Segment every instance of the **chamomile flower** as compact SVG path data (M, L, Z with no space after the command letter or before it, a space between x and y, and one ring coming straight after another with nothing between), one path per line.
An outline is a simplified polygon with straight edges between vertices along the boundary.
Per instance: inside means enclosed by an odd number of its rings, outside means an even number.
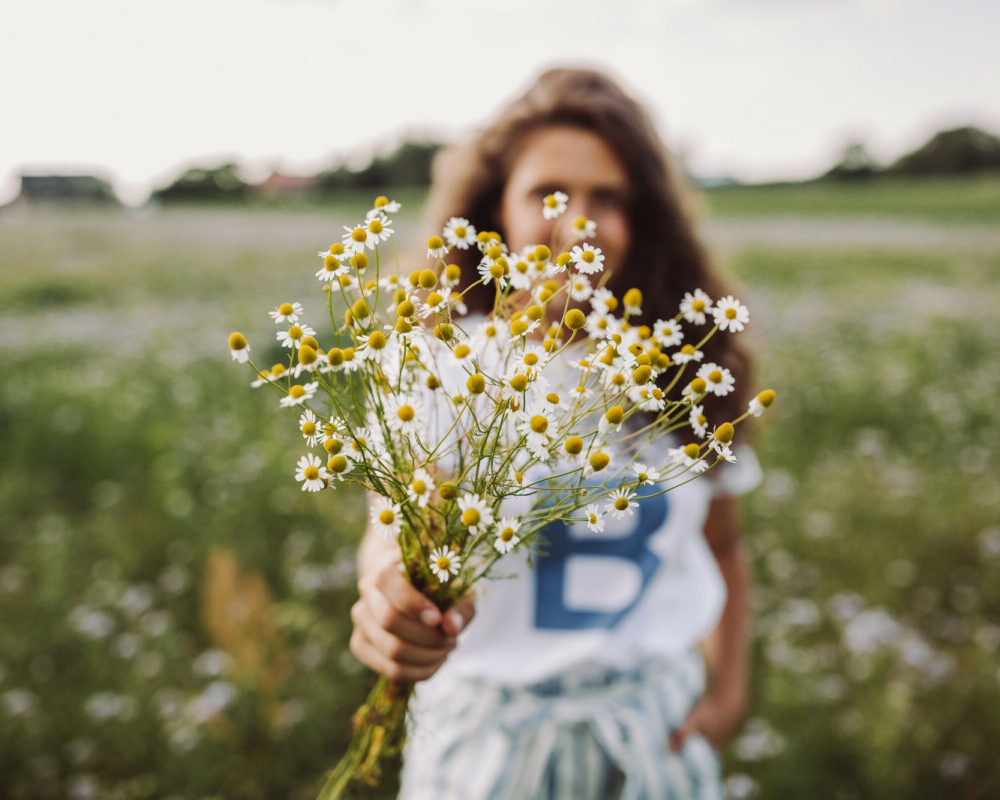
M605 525L605 518L606 512L595 504L589 504L585 511L585 515L587 522L587 526L591 531L599 533L604 531Z
M773 402L775 398L775 394L773 390L764 390L749 401L748 412L756 417L762 416L765 411Z
M244 335L238 332L234 332L229 336L228 343L232 359L240 363L246 363L249 358L249 354L250 350L249 345Z
M692 430L698 438L704 438L707 434L707 428L708 420L704 413L704 405L694 405L689 412L689 423Z
M521 527L521 523L516 517L503 517L497 525L496 538L494 542L494 547L500 554L505 554L511 551L520 541L517 534Z
M443 230L444 238L450 246L465 250L477 243L477 233L475 228L471 225L467 219L459 217L451 217L445 225Z
M304 385L300 384L293 384L289 389L287 394L279 402L279 407L289 407L297 405L301 405L310 400L315 394L318 387L318 382L311 382Z
M332 281L342 275L346 275L349 271L347 264L327 252L324 256L323 264L314 276L322 282Z
M359 354L365 359L372 361L377 364L381 364L386 357L393 351L389 341L386 336L382 331L377 330L370 333L364 343L358 350Z
M486 531L494 523L493 511L488 505L485 499L471 495L464 495L456 500L460 511L460 523L467 528L470 533L477 535Z
M600 248L596 248L588 244L574 246L570 252L572 262L575 270L586 275L595 274L603 270L605 257Z
M546 196L543 200L543 215L544 219L555 219L562 215L567 209L568 196L560 190Z
M366 212L366 221L376 216L395 213L400 210L401 205L398 201L390 200L384 196L378 196L375 201L372 209Z
M306 409L299 419L299 425L300 431L304 437L308 446L313 448L317 444L321 434L320 427L317 422L317 418L312 410Z
M296 323L303 313L303 309L300 303L296 302L291 303L285 302L280 305L275 309L268 312L273 321L278 324L289 323Z
M689 292L685 293L680 305L680 310L685 320L695 324L704 324L706 320L706 314L712 313L712 302L710 296L700 289L696 289L693 293Z
M621 487L611 493L606 509L606 513L613 516L617 519L622 519L628 516L633 516L635 508L638 508L638 503L633 501L635 493L627 488Z
M708 469L710 465L701 457L700 448L697 444L691 443L681 447L668 449L668 457L670 464L677 467L681 467L686 471L691 471L697 474L703 472Z
M447 546L441 546L432 550L429 559L429 565L432 572L439 581L443 583L448 582L451 577L458 575L460 569L461 563L458 552Z
M435 482L429 473L423 468L419 468L414 471L412 478L407 486L407 492L409 500L420 508L426 507L430 500L435 488Z
M283 347L295 348L297 350L300 345L303 338L307 336L314 336L316 332L312 327L304 323L300 324L294 322L287 331L277 331L276 338Z
M713 311L714 320L720 331L741 332L749 321L749 309L735 298L730 295L717 301Z
M593 238L596 234L596 222L583 216L578 216L574 219L573 226L573 231L575 236L579 239L584 239Z
M370 511L370 519L373 530L381 533L384 537L395 536L399 534L403 517L400 505L383 496L379 496L372 503Z
M684 335L681 325L672 319L666 320L657 320L653 326L653 336L660 347L670 347L680 345Z
M433 259L439 259L444 257L449 250L441 236L433 235L427 241L427 257Z
M344 226L346 233L342 238L342 243L348 254L359 254L364 252L367 247L375 248L376 240L375 235L370 232L367 223L363 223L352 227Z
M570 281L569 295L571 299L578 302L582 302L588 300L592 292L592 285L588 277L583 274L574 274Z
M697 377L702 378L706 383L708 392L720 397L728 395L734 389L735 381L730 371L726 368L710 362L705 364L700 367L697 373Z
M653 484L660 480L661 476L659 471L638 462L632 465L632 470L636 477L639 485Z
M506 261L503 257L495 261L487 257L483 257L477 266L477 271L481 279L484 286L488 286L494 278L501 289L505 288L507 283L506 274L509 270Z
M695 349L692 345L686 344L678 351L671 355L671 360L676 364L685 364L693 361L700 362L704 356L703 352Z
M297 464L297 470L295 474L295 479L302 482L302 491L316 492L322 490L330 476L322 465L320 458L312 454L308 454L301 457Z
M379 244L388 241L391 237L393 233L392 224L392 220L383 215L376 215L367 219L366 225L368 232L367 245L372 249Z

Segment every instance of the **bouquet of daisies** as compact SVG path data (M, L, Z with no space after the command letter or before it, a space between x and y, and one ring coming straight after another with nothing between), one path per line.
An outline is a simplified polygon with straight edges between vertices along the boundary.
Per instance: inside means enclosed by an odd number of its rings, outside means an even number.
M702 348L713 335L739 333L750 318L747 308L732 296L713 300L696 287L686 295L675 317L636 326L643 298L636 288L616 299L605 287L602 251L585 241L595 234L595 223L582 217L565 224L566 195L548 195L538 212L557 220L551 242L511 252L496 232L477 231L467 219L453 218L427 242L427 265L405 275L381 262L399 204L380 196L364 220L318 256L329 330L317 334L297 302L285 302L269 312L288 361L261 369L250 360L250 347L241 332L229 336L230 355L254 368L254 386L268 386L280 395L279 406L293 411L308 451L298 459L295 477L305 492L330 491L346 481L369 491L371 528L395 539L409 581L444 610L469 593L506 553L532 545L535 535L555 519L581 521L599 532L607 515L631 515L639 499L670 490L733 456L734 426L749 415L760 415L775 397L772 391L758 393L743 416L709 427L700 403L708 394L729 394L735 382L726 368L702 361ZM381 758L401 750L412 685L382 677L354 717L354 740L321 791L321 798L338 797L352 780L376 781ZM464 286L460 267L446 263L452 249L479 249L479 269ZM493 288L492 312L469 316L463 298L471 287ZM675 445L654 461L642 447L671 432ZM702 325L703 331L684 344L683 324ZM556 241L576 240L570 250L553 252ZM690 428L686 443L675 432Z

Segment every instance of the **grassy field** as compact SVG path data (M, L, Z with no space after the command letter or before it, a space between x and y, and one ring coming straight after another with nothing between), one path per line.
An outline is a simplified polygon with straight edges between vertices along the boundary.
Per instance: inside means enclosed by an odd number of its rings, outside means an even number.
M4 371L0 417L0 798L311 798L318 777L345 744L348 717L370 680L346 652L355 548L363 523L362 498L348 493L305 496L291 479L298 440L227 355L224 337L236 328L258 341L272 328L264 310L288 298L318 311L314 258L365 206L355 203L318 209L185 209L157 212L6 211L0 215L0 366ZM746 539L756 578L754 705L745 731L723 755L732 797L999 797L1000 649L1000 428L991 409L1000 387L1000 247L993 230L997 184L901 187L887 208L849 204L838 187L719 190L711 194L710 239L744 288L760 358L759 381L779 391L779 405L756 441L767 480L745 505ZM414 231L416 214L402 215L399 228Z

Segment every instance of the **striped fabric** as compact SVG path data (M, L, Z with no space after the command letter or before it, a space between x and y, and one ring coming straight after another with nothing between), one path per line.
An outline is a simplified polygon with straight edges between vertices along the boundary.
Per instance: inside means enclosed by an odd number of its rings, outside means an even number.
M420 686L413 702L414 720L405 754L400 800L611 800L697 800L722 797L718 760L713 749L703 737L690 737L678 754L667 752L668 734L679 726L704 688L704 666L700 653L695 649L674 661L650 663L630 673L576 673L527 687L499 687L473 681L433 680Z

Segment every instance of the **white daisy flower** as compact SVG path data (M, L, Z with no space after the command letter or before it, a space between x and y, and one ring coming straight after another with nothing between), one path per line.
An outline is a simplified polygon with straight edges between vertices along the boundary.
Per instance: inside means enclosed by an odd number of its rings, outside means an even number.
M468 308L462 299L462 295L452 290L447 301L451 309L453 315L464 316L468 313Z
M287 394L279 402L279 407L289 407L297 405L301 405L310 400L315 394L318 387L318 382L311 382L304 385L300 384L293 384L289 389Z
M638 485L653 484L660 480L661 476L658 470L656 470L644 464L638 462L632 465L632 470L638 481Z
M369 248L373 249L379 244L388 241L391 237L393 233L392 224L392 220L383 215L376 215L367 219L366 225L368 232L367 243Z
M459 217L451 217L445 225L443 231L444 237L448 244L462 250L466 250L472 245L476 244L477 238L477 232L467 219Z
M375 201L373 208L366 212L366 221L376 216L395 213L400 210L401 205L398 201L390 200L384 196L379 196Z
M735 385L735 381L730 371L726 368L710 362L705 364L700 367L696 376L702 378L706 383L708 392L717 396L725 396L732 392Z
M477 535L486 531L494 522L493 512L484 499L471 495L464 495L458 499L457 503L461 512L460 521L472 534Z
M390 341L382 331L376 330L369 334L364 342L358 349L358 353L365 359L372 361L377 364L382 364L385 358L390 355L394 349Z
M383 537L395 536L399 535L401 524L403 519L400 504L392 503L389 498L379 496L372 503L370 510L370 519L373 530L382 533Z
M302 339L307 336L314 336L316 332L312 327L304 323L301 324L293 323L287 331L277 331L276 338L283 347L298 348Z
M461 563L458 557L458 552L449 547L442 546L434 549L431 553L429 559L430 565L430 569L440 582L448 582L452 576L458 575Z
M232 359L240 363L245 363L249 360L250 347L244 335L238 332L234 332L229 336L228 343L230 350Z
M703 439L707 434L707 426L708 422L707 418L704 414L704 409L703 405L696 405L691 408L689 415L689 423L696 436Z
M635 508L638 508L638 503L633 501L635 493L627 488L621 487L611 493L605 513L615 516L616 519L622 519L628 516L633 516Z
M505 273L510 270L504 268L504 262L496 261L484 256L477 266L477 271L482 281L484 286L488 286L492 280L496 280L498 285L502 289L506 287L507 282ZM493 272L500 273L496 275Z
M316 492L322 490L330 476L322 465L320 458L312 454L308 454L301 457L297 464L297 470L295 474L295 479L302 482L302 491Z
M668 347L679 346L684 337L684 335L681 325L673 320L657 320L653 326L653 336L660 347Z
M595 274L603 270L605 257L600 249L585 243L586 244L574 246L570 253L574 268L579 272L586 275Z
M730 295L717 301L713 313L715 323L719 326L719 331L741 332L749 321L749 308Z
M333 281L336 278L348 274L349 270L348 265L330 254L325 254L323 265L315 274L316 278L323 282Z
M430 500L435 488L435 482L429 473L423 468L418 468L414 472L412 477L407 487L407 492L409 500L420 508L426 507Z
M710 296L700 289L696 289L693 293L689 292L685 293L680 305L680 310L685 320L695 324L704 324L706 320L706 314L712 313L712 302Z
M575 274L570 278L569 289L569 294L571 299L578 302L582 302L588 300L592 292L592 285L588 277L583 274Z
M494 547L500 554L505 554L511 551L520 541L517 533L521 527L521 523L516 517L503 517L497 525L497 532Z
M299 419L299 428L309 447L315 447L319 440L321 434L320 427L317 423L317 418L312 410L306 409Z
M567 210L568 196L560 190L546 196L543 200L543 217L546 219L555 219L562 215Z
M668 458L671 465L681 467L685 470L689 470L696 473L701 473L708 469L710 465L700 456L700 449L697 445L692 443L682 447L672 448L668 450Z
M427 242L427 258L436 259L444 258L449 250L441 236L430 236Z
M277 324L292 323L296 323L303 313L303 309L300 303L296 302L291 303L285 302L280 305L275 309L268 312L270 316Z
M513 288L521 290L527 290L531 287L533 278L531 272L529 262L524 257L515 257L509 261L507 278L510 282Z
M596 222L583 216L577 216L573 223L574 234L579 239L584 239L593 238L596 234Z
M608 312L606 308L595 308L587 317L585 324L585 329L591 339L601 340L605 338L615 323L615 318ZM593 305L593 295L591 295L591 302Z
M774 402L775 394L772 390L764 390L756 395L749 403L748 412L756 417L762 416L766 409Z
M688 344L682 347L681 350L677 351L671 355L671 360L676 364L685 364L693 361L700 362L704 356L703 352L695 349L692 345Z
M374 248L376 242L375 237L369 230L367 223L363 223L353 227L344 226L346 233L342 238L342 244L348 254L354 254L363 253L367 247Z
M587 521L587 527L592 531L599 533L604 531L605 523L605 511L601 509L595 504L591 504L586 507L585 514Z

